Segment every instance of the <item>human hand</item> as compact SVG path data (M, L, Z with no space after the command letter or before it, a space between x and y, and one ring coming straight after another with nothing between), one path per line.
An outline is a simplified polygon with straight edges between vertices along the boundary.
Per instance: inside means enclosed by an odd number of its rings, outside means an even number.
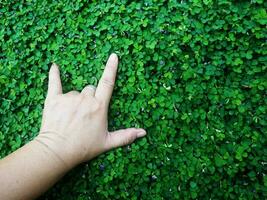
M119 147L131 143L137 138L147 135L144 129L131 128L119 130L112 132L108 132L108 109L115 81L118 63L118 59L117 55L113 53L109 58L102 76L96 89L92 86L86 86L80 93L76 91L72 91L62 95L62 89L59 70L57 65L53 64L49 72L48 92L45 102L43 113L42 123L39 135L34 139L40 143L41 143L54 152L59 159L64 162L67 166L72 167L78 164L89 160L104 152L116 147Z

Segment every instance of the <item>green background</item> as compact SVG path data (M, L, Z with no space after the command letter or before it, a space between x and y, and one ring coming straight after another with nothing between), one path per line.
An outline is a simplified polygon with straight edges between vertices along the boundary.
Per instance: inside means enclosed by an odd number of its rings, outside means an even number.
M62 0L58 1L38 0L14 1L1 0L0 8L0 158L15 150L36 136L39 130L43 105L47 89L47 75L52 62L56 62L60 66L64 92L81 89L88 84L97 84L109 54L113 52L118 54L120 62L116 84L110 106L109 121L110 130L128 127L144 127L149 135L127 147L116 149L74 169L39 199L156 199L267 199L267 129L266 102L267 72L266 74L267 3L262 0L240 1L217 0L167 1L148 0L140 2L126 1L87 1L83 0L69 1Z

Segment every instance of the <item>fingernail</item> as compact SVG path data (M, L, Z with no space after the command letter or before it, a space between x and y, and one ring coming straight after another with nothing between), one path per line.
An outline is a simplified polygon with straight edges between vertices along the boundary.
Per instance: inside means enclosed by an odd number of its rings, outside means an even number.
M117 59L117 54L113 53L110 55L110 59Z
M58 66L54 63L52 63L51 68L56 68Z
M51 69L54 70L59 70L59 68L57 64L56 63L52 63Z
M117 56L117 54L115 53L111 53L111 56Z
M140 130L137 134L138 139L140 137L142 137L146 135L146 131L144 130Z

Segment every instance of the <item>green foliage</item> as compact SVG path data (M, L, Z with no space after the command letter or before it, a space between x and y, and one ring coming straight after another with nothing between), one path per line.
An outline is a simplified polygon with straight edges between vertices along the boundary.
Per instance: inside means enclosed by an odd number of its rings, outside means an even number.
M110 106L109 125L110 130L126 127L144 127L148 133L146 137L129 146L111 151L75 169L44 195L41 199L156 199L267 199L267 140L266 91L267 83L266 68L267 64L266 45L267 2L262 0L240 1L217 0L219 1L203 0L178 1L148 0L140 2L122 0L89 2L84 0L68 1L27 0L19 2L5 0L0 3L0 157L5 156L30 140L37 134L40 126L41 114L47 88L47 74L52 61L60 65L64 91L76 89L80 90L87 84L97 84L109 54L115 52L119 55L120 61L118 75L112 101Z

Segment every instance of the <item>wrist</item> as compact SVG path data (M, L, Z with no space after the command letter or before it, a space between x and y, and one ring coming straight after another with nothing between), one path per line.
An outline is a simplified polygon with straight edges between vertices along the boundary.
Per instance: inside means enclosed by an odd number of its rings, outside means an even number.
M38 143L44 147L48 151L60 162L61 162L62 166L68 170L72 169L74 167L79 164L79 162L76 158L73 152L75 151L73 151L65 138L56 133L50 131L48 132L40 132L38 136L34 138L34 140L33 141Z

